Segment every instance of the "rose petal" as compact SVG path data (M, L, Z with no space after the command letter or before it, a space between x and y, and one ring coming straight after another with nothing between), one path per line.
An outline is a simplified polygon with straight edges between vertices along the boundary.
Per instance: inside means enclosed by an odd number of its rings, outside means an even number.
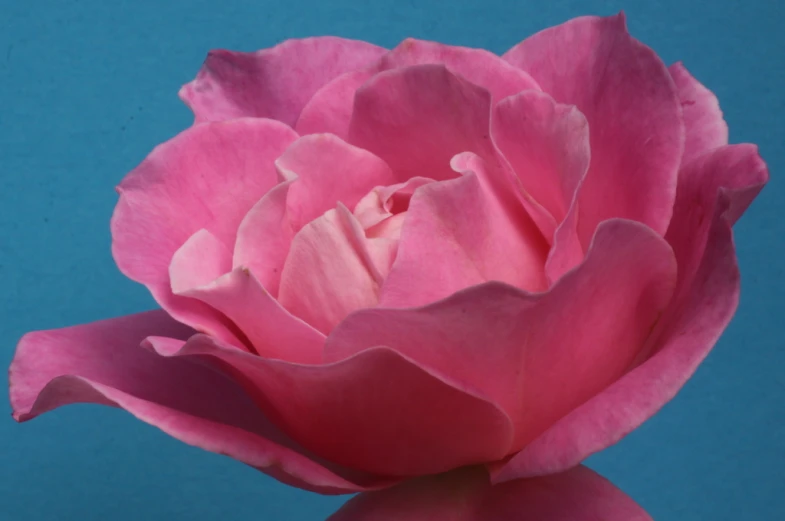
M357 92L349 135L349 141L370 151L385 160L400 178L425 177L440 181L457 177L451 160L457 155L473 151L485 164L480 180L487 189L487 197L521 228L521 232L528 236L538 233L528 210L529 204L516 185L516 179L497 151L490 137L490 119L491 97L489 92L455 75L441 65L420 65L383 72L367 83Z
M577 236L578 192L588 170L591 156L588 124L585 118L574 106L558 104L547 94L535 91L527 91L503 100L495 107L491 127L494 142L517 175L523 191L537 202L527 206L543 234L552 245L546 265L546 275L550 283L557 280L567 271L581 262L584 251Z
M464 390L449 385L393 351L385 348L374 348L337 363L319 366L309 366L262 358L223 346L207 336L197 334L177 353L165 353L171 356L202 356L210 360L218 360L234 379L244 383L247 392L253 393L259 405L281 429L307 448L329 460L351 468L388 476L407 476L442 472L459 466L497 459L508 452L512 432L508 417L494 405Z
M250 271L270 294L277 297L280 283L281 272L295 233L288 217L287 200L290 187L297 180L293 178L283 182L272 189L250 209L239 226L232 263L234 269L244 267Z
M260 119L245 119L228 122L211 123L194 126L158 147L118 185L120 197L112 219L113 255L121 271L131 279L146 285L158 303L176 319L233 343L237 342L224 318L200 302L172 294L168 270L174 253L198 230L205 229L228 248L234 245L238 225L251 207L279 181L273 162L297 136L291 129L278 122Z
M630 498L606 480L586 467L580 466L560 474L539 478L513 481L498 485L491 485L486 474L480 469L465 469L442 475L411 480L389 489L357 495L331 517L329 521L549 521L651 521L651 517Z
M386 163L366 150L350 145L334 135L326 134L316 134L301 138L286 151L276 162L276 168L290 176L298 177L289 190L287 202L288 216L295 232L340 203L352 209L373 187L391 185L399 181Z
M420 65L383 72L364 85L356 94L354 111L349 131L349 142L372 152L387 162L402 180L418 176L441 180L456 177L450 166L451 157L461 152L472 151L484 158L495 156L489 136L491 98L489 92L458 77L440 65Z
M382 55L386 50L366 42L327 36L302 39L289 39L272 48L250 53L215 50L210 52L195 80L183 86L179 94L182 100L193 110L197 123L205 121L217 121L243 117L271 118L293 126L305 104L317 90L334 78L346 72L364 67Z
M201 229L189 238L173 255L169 270L172 292L176 294L181 293L195 287L207 285L217 278L231 271L231 251L207 230Z
M378 64L365 69L348 72L336 78L316 92L304 107L294 128L301 135L320 133L331 133L344 139L348 138L350 124L354 107L355 92L378 72Z
M684 145L684 129L679 101L674 84L666 67L652 50L629 36L623 14L610 18L581 17L531 36L503 55L506 60L527 72L558 102L576 105L589 122L592 158L590 170L580 190L578 226L582 246L588 244L598 224L607 218L620 217L640 221L663 235L670 220L676 189L677 174Z
M679 179L678 193L673 220L665 237L674 248L680 267L679 284L682 291L689 290L692 285L692 277L705 257L704 248L710 236L709 229L713 226L712 219L717 210L717 193L722 189L728 199L726 218L731 225L740 217L768 180L768 170L754 145L743 144L719 147L705 153L683 167Z
M301 228L340 203L353 208L373 187L388 185L397 181L386 163L371 153L348 144L333 135L320 134L303 137L286 150L276 162L280 177L287 180L273 190L251 209L240 226L234 256L234 265L247 267L271 294L277 296L283 267L295 235Z
M669 67L669 71L675 83L681 104L685 126L685 146L681 164L685 164L709 150L728 144L728 127L725 121L716 96L689 73L682 63L678 62Z
M411 198L416 189L434 181L428 178L414 177L404 182L376 188L367 194L355 207L354 214L367 233L376 226L394 216L398 215L405 217L404 213L408 210Z
M487 89L496 101L528 89L539 90L539 85L528 74L487 50L447 45L437 42L407 38L396 47L379 59L379 72L409 66L429 64L445 65L447 69L474 84Z
M532 291L544 290L546 286L542 269L547 251L547 247L532 223L513 221L479 180L488 176L486 166L476 155L468 154L455 157L454 167L468 172L460 178L426 185L418 189L412 197L401 234L397 257L382 289L380 304L386 307L405 307L423 305L438 300L467 287L492 280L500 281ZM427 259L439 259L428 263Z
M25 421L62 405L79 402L90 402L120 407L183 442L232 457L295 486L325 493L352 492L382 485L389 482L315 461L309 453L294 443L273 426L236 383L187 357L166 359L138 346L146 336L165 335L173 338L156 338L155 343L180 345L193 331L171 319L163 311L154 311L57 330L30 333L21 340L9 372L11 402L15 420ZM344 474L358 480L349 481Z
M369 309L356 312L339 325L328 337L324 354L326 362L342 360L372 346L387 346L457 386L465 387L497 404L512 418L516 428L517 449L533 439L555 421L619 378L630 366L642 348L651 329L671 298L676 276L676 266L671 249L663 239L640 223L618 220L601 224L584 264L562 279L546 293L529 294L502 284L487 284L470 288L436 304L416 309Z
M679 192L670 229L666 237L672 245L679 264L678 284L673 300L641 354L650 357L606 389L559 421L506 464L494 467L494 482L562 471L575 465L591 454L613 444L654 414L677 393L711 349L733 315L738 301L739 277L730 226L766 182L768 174L754 147L747 145L719 148L692 162L680 175Z
M178 295L190 297L201 301L224 314L240 329L254 352L260 356L300 363L319 363L322 357L322 350L325 337L309 325L290 313L272 296L262 286L248 269L238 268L202 286L179 289Z
M515 171L523 187L539 204L543 206L558 225L565 219L579 185L588 169L590 159L589 130L586 118L573 106L556 103L548 94L535 91L528 91L504 99L498 103L494 110L491 129L494 142Z
M328 132L344 137L348 136L349 126L353 111L355 92L367 81L380 72L414 65L435 64L444 65L452 72L489 91L495 101L527 89L539 89L537 83L525 72L511 65L492 53L484 50L445 45L440 43L408 38L374 64L362 70L349 72L337 78L320 89L305 106L295 127L300 134Z
M378 294L383 277L370 255L366 239L360 225L343 205L306 225L295 237L282 272L279 300L284 307L322 332L326 334L349 313L361 308L374 306L378 301Z

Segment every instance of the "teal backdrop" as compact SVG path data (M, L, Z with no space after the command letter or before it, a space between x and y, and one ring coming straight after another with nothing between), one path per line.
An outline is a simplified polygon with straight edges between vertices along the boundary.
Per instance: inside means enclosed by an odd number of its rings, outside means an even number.
M636 499L658 520L785 520L785 352L783 304L785 133L785 6L780 0L437 0L364 1L360 0L0 0L0 365L9 365L17 339L27 330L60 327L155 307L145 289L121 277L111 260L108 224L115 200L114 185L156 145L191 124L191 115L175 94L195 74L209 49L218 47L251 51L289 38L329 34L367 40L389 47L410 36L502 52L533 32L583 14L611 14L625 9L631 33L657 50L668 64L679 59L719 96L734 142L757 142L771 169L772 181L735 229L743 277L742 305L726 334L689 384L660 414L614 447L590 459L588 463ZM239 463L182 444L119 410L87 405L64 408L21 426L12 421L6 399L0 406L0 521L272 520L277 521L323 520L346 499L341 497L323 497L289 488Z

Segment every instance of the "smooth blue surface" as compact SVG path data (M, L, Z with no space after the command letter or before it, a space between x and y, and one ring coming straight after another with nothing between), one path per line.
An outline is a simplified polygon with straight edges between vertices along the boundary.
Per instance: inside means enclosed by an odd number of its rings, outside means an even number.
M783 3L777 0L632 0L628 1L430 0L367 3L361 0L211 1L111 0L0 0L0 271L4 279L0 301L0 365L9 365L17 339L28 330L66 326L154 307L145 290L120 276L110 257L108 223L115 200L114 185L156 145L190 124L191 115L175 96L180 85L193 77L210 47L252 50L292 37L329 34L365 39L390 47L408 35L502 52L530 33L581 14L611 14L624 8L633 34L656 49L668 63L678 59L719 95L734 142L756 142L770 166L773 180L735 230L743 275L742 305L734 321L711 356L679 396L643 428L589 462L662 520L785 520L785 458L783 300L784 212L785 138L785 40ZM82 520L322 520L344 501L293 490L232 460L185 446L118 410L95 406L71 406L22 425L15 424L3 399L0 429L0 521Z

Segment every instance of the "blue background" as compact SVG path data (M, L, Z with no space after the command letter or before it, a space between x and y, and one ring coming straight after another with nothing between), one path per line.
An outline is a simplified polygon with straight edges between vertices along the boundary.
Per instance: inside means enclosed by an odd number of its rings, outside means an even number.
M209 48L256 50L287 38L329 34L364 39L390 47L408 35L502 52L530 33L581 14L612 14L624 8L633 34L656 49L668 64L678 59L719 95L734 142L757 142L774 178L735 230L743 275L742 305L731 326L693 380L658 416L614 447L589 462L637 500L658 520L694 520L785 519L785 455L783 314L785 234L783 214L785 53L784 8L780 0L638 0L618 1L409 0L365 2L361 0L211 1L111 0L0 0L0 271L4 279L0 299L0 366L9 364L17 339L28 330L66 326L154 307L145 290L120 276L110 257L108 223L115 200L113 186L157 144L191 124L191 115L175 96L179 86L193 78ZM75 520L321 520L344 501L293 490L234 461L180 444L119 410L94 406L70 406L23 425L14 424L4 399L0 429L0 521Z

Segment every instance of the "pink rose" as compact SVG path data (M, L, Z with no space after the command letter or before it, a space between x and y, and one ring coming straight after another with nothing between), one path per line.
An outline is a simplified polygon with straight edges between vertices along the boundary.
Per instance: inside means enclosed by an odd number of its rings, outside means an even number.
M330 37L292 40L256 53L211 51L198 77L179 93L196 115L196 124L157 148L119 186L120 199L111 223L115 261L126 276L147 286L163 310L24 336L10 371L14 418L23 421L69 402L94 402L121 407L184 442L231 456L292 485L328 494L390 489L357 496L335 520L452 519L459 509L472 520L517 519L516 508L538 519L647 519L646 514L614 487L579 464L585 457L614 443L655 413L687 380L729 322L738 302L739 279L731 228L767 181L767 170L754 145L731 145L716 98L678 63L667 68L651 49L631 38L622 16L578 18L531 36L500 57L489 52L409 39L390 51L362 42Z

